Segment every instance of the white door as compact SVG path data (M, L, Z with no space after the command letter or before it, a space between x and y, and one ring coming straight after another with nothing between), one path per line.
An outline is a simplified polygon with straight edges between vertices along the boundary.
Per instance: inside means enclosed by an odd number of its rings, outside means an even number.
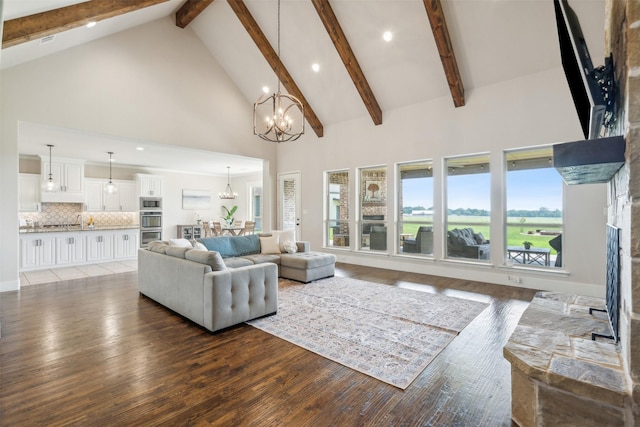
M300 241L301 237L301 180L299 171L294 173L282 174L279 175L278 184L279 189L278 194L278 229L283 230L295 229L296 233L296 239Z

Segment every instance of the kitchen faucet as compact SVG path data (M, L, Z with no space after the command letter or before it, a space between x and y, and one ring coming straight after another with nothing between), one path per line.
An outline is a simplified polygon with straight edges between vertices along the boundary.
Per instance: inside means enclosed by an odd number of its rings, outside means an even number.
M76 218L76 222L80 222L79 223L82 231L84 229L84 225L83 216L82 214L78 214Z

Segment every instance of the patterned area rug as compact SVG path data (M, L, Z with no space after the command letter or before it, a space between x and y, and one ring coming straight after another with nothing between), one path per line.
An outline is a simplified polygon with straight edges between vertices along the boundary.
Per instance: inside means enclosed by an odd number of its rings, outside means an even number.
M424 369L488 304L474 301L400 288L393 286L340 277L334 277L306 284L297 284L280 289L278 314L246 323L334 361L405 390Z

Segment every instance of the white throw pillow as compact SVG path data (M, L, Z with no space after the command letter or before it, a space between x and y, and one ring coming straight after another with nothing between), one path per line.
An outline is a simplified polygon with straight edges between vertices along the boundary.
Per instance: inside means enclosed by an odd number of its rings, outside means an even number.
M260 236L261 254L277 254L281 253L280 248L278 241L278 236L274 236L264 237Z
M284 243L288 241L296 241L295 233L295 229L290 230L274 230L270 233L274 236L277 236L280 246L280 252L283 253L287 252L284 247Z
M208 250L205 245L201 243L196 241L193 246L195 249L204 250Z
M281 244L281 245L284 250L282 251L290 254L298 252L297 251L297 246L295 242L291 240L288 240Z
M191 248L193 247L190 241L182 238L183 239L169 239L169 245L171 246L184 247Z

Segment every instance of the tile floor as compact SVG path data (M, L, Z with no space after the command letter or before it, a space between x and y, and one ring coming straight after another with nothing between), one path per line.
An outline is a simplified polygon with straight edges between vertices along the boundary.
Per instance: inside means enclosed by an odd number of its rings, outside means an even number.
M137 271L137 259L115 262L111 262L96 264L91 264L68 267L63 267L41 270L20 272L20 278L21 286L25 286L39 284L97 276L118 273Z

